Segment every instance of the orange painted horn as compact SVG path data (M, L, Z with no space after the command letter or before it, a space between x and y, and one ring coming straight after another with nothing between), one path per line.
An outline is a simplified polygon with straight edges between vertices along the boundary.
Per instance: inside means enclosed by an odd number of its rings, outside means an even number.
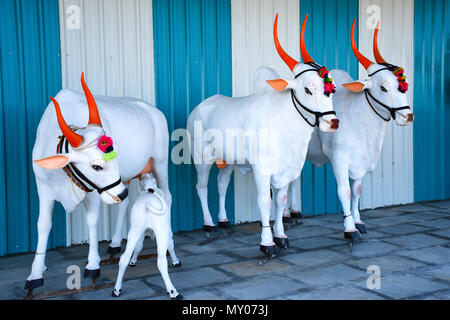
M352 26L351 33L351 43L354 54L358 60L364 67L366 70L374 63L368 59L359 52L355 42L354 35L354 31L355 27L356 19L355 19Z
M89 125L94 124L96 124L102 126L102 125L98 111L97 105L93 96L85 82L84 73L82 73L81 78L81 82L87 101L89 109Z
M308 18L308 14L306 14L305 18L302 25L301 32L300 41L300 45L301 55L304 63L310 63L314 62L314 61L308 53L306 49L305 42L305 36L304 36L306 24Z
M287 65L290 69L292 71L293 71L295 67L299 62L294 59L287 54L281 46L278 37L277 33L278 23L278 15L277 13L276 18L274 24L274 40L277 51L279 55L282 59Z
M380 64L387 63L380 54L378 46L378 35L380 24L380 22L379 21L375 30L373 42L373 47L375 59L378 64Z
M70 128L66 123L62 115L59 104L54 98L50 97L55 107L57 118L58 123L61 130L63 134L66 138L73 148L78 148L82 142L83 140L82 136L73 132Z

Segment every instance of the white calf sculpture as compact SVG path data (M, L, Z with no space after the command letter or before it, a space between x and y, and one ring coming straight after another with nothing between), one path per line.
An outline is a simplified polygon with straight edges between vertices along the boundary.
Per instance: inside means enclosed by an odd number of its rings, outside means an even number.
M154 232L157 244L158 257L157 262L158 268L163 278L168 293L172 299L182 299L182 296L176 290L171 282L168 272L168 266L166 254L172 237L170 211L166 203L164 192L157 187L156 181L151 174L144 174L140 183L141 191L133 206L131 213L131 226L128 234L126 250L120 259L118 277L112 295L114 297L119 297L121 293L122 283L125 271L131 260L134 252L133 261L134 265L137 261L137 257L142 248L146 230L150 228Z
M216 228L208 208L207 189L210 169L215 161L221 169L218 178L220 202L219 222L226 225L228 221L225 210L225 197L233 165L245 173L253 170L258 196L258 205L261 215L262 228L260 250L265 253L268 259L276 257L278 253L277 245L283 248L289 246L282 222L282 214L277 214L277 220L274 227L275 237L272 236L269 222L271 205L270 188L272 186L283 194L287 191L289 183L299 177L306 157L307 148L312 132L316 126L325 132L335 132L339 124L333 109L331 95L334 86L323 71L327 70L317 65L307 53L304 42L304 33L307 16L303 23L301 37L301 51L304 64L298 62L286 54L279 44L277 33L278 15L274 25L275 44L279 54L296 76L293 80L278 79L278 74L271 68L260 68L256 74L256 89L254 94L240 98L231 98L217 95L206 100L193 110L188 120L187 127L193 139L192 153L198 174L197 192L202 206L204 222L204 231L209 232ZM225 138L230 131L247 132L258 132L269 128L275 131L279 137L278 154L280 158L276 159L260 142L255 149L246 144L241 155L237 155L233 152L227 154L226 141L221 144L215 143L215 152L208 161L198 163L195 159L202 159L202 150L211 148L213 143L195 133L198 128L203 132L211 130ZM255 154L259 154L259 162L251 162ZM281 196L281 202L286 201L285 197Z
M341 120L340 130L335 135L325 135L315 130L310 143L307 157L317 168L326 163L331 162L338 186L338 195L343 207L344 213L345 238L349 239L351 248L354 241L359 239L360 233L366 233L366 228L360 217L359 208L359 201L362 189L361 181L365 175L373 170L377 164L382 148L385 133L390 120L394 119L398 125L403 126L413 122L414 116L407 104L406 92L408 85L402 68L386 63L379 53L377 43L379 23L375 31L374 38L374 53L376 60L376 64L367 59L358 51L354 39L355 22L354 21L351 34L352 48L359 61L366 68L370 79L362 81L354 81L345 71L339 70L331 71L332 76L337 83L337 92L333 97L333 101L337 114ZM350 188L349 177L353 182Z
M37 159L33 165L40 203L40 209L38 225L38 243L31 274L27 280L26 287L31 295L33 289L43 285L43 274L45 270L45 258L48 237L51 227L54 201L60 201L67 212L71 212L81 203L85 205L89 230L89 252L88 263L85 270L85 277L97 278L100 273L100 257L98 251L97 225L99 217L101 200L108 204L120 204L120 213L116 228L116 246L120 247L123 220L129 202L127 188L120 182L129 180L146 172L153 172L160 187L164 192L168 208L170 209L172 200L168 185L168 157L169 137L166 119L158 109L140 100L128 98L93 97L86 84L82 75L81 81L86 97L69 89L61 90L51 104L47 108L40 122L33 152L33 159ZM172 241L169 247L170 254L175 257ZM69 119L72 126L68 126L64 119ZM106 131L112 140L104 135ZM42 159L56 153L56 155Z

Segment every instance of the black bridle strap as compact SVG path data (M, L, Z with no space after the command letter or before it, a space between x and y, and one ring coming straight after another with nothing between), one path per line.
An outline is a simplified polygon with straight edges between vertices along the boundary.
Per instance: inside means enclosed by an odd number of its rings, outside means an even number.
M291 95L292 101L296 110L307 123L312 127L320 126L319 125L319 119L324 116L327 115L336 115L336 111L320 112L316 112L308 108L301 103L298 99L293 89L291 89ZM297 104L301 106L304 110L311 114L315 116L315 122L314 124L310 123L308 119L303 115L297 107Z
M369 97L371 98L380 105L389 111L391 117L395 120L396 118L396 112L403 110L410 109L410 107L409 106L405 106L396 108L392 108L383 103L377 99L371 94L369 89L366 89L365 92L366 99L369 105L376 114L382 119L387 122L388 122L392 119L390 118L386 119L378 112L377 111L371 103Z
M91 181L73 164L69 163L66 168L70 173L71 177L77 181L88 193L94 191L90 189L85 185L87 184L97 191L100 194L113 188L121 184L121 178L115 182L103 188L99 187ZM62 147L64 141L65 151L67 153L69 153L69 144L67 139L63 136L63 140L61 143L59 152L62 153Z

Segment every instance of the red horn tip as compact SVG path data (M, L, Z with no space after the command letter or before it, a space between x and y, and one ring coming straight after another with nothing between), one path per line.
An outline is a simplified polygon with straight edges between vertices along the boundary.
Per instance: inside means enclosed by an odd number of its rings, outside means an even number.
M300 45L301 55L304 62L305 63L310 63L314 62L314 61L308 53L306 49L305 42L305 37L304 35L307 21L308 17L308 15L307 13L303 22L301 30Z
M53 97L50 97L54 105L57 117L57 120L60 128L63 134L66 138L73 148L78 148L81 144L83 140L82 136L73 132L70 128L66 123L62 115L59 104Z
M375 59L378 64L386 63L386 62L379 52L378 43L378 36L380 24L380 20L377 24L377 26L374 33L373 46L374 53Z
M360 53L357 47L355 42L354 35L356 19L354 19L351 31L351 43L354 54L358 60L364 67L366 70L374 63L368 59Z
M287 65L290 69L292 71L293 71L295 67L299 62L294 59L287 54L281 46L280 42L279 41L277 33L278 23L278 14L277 14L275 19L274 26L274 40L277 51L279 55L282 59Z

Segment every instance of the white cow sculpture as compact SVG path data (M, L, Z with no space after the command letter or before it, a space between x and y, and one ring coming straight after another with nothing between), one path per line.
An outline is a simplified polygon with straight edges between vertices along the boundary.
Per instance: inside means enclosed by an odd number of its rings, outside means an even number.
M349 239L351 248L354 242L359 239L360 233L366 233L366 228L360 217L359 208L359 201L362 190L361 182L364 176L375 168L381 153L385 133L390 120L394 119L397 125L404 126L413 122L414 116L407 104L406 92L408 87L403 69L387 63L380 55L377 44L379 23L375 31L373 48L377 64L370 61L359 52L355 44L354 35L355 21L351 33L352 48L355 55L368 72L369 79L362 81L353 81L346 71L338 70L331 71L332 78L337 82L337 91L333 98L333 104L341 123L339 131L333 135L323 134L316 130L313 134L309 147L307 157L315 166L319 167L326 163L331 162L338 186L338 195L343 207L344 213L345 239ZM350 187L349 178L353 180Z
M120 259L118 276L112 296L119 297L121 293L122 283L125 272L128 265L132 266L136 265L138 255L142 248L146 230L151 229L154 233L156 239L158 255L157 265L165 283L167 291L171 299L183 299L174 287L169 277L167 259L166 254L172 237L171 230L171 224L170 209L167 205L164 192L158 188L156 181L152 175L148 174L143 174L140 182L141 192L139 196L134 203L131 213L131 224L127 239L127 244L125 252Z
M202 205L204 224L204 231L209 232L216 228L209 211L207 189L210 169L215 161L221 169L218 178L220 201L219 223L227 225L228 221L225 209L225 197L233 166L238 167L244 174L253 170L258 196L258 205L261 215L262 229L260 249L270 259L276 257L278 253L277 245L283 248L289 246L282 222L282 215L278 214L274 227L275 236L273 238L269 222L271 205L270 187L280 190L279 194L285 194L290 182L298 178L301 173L311 135L316 126L323 132L334 132L340 124L334 113L331 96L333 85L320 76L325 69L314 63L313 59L307 53L304 42L304 33L307 15L303 23L301 37L301 49L303 64L288 56L279 43L277 35L278 15L274 25L275 45L280 56L297 76L294 80L281 79L273 69L261 68L257 71L255 93L247 97L233 98L217 95L206 100L194 109L188 120L187 127L193 140L192 154L198 175L197 191ZM215 132L224 137L231 132L259 132L266 129L274 130L279 137L277 159L259 140L255 149L245 143L240 156L226 148L227 141L213 143L195 133L198 128L207 135L207 131ZM203 150L210 149L213 144L217 147L209 160L197 162L196 159L202 159ZM256 153L259 157L259 161L251 162ZM285 202L287 197L280 197L280 203ZM234 138L230 141L234 147Z
M100 274L100 257L98 251L97 227L99 218L101 200L107 204L120 204L120 212L115 235L119 247L122 239L121 235L123 219L129 203L128 190L121 181L128 181L147 172L153 172L160 187L163 191L168 208L171 208L172 199L168 186L168 157L169 137L166 119L158 109L140 100L129 98L93 97L85 82L83 73L81 80L85 96L68 89L60 91L51 104L47 108L39 124L35 145L33 151L34 169L40 204L38 227L38 243L31 273L27 280L25 288L32 294L32 290L43 285L43 274L46 270L45 259L48 238L52 223L52 214L54 201L59 201L67 212L73 212L81 202L85 206L89 231L89 256L84 276L95 280ZM179 264L174 252L172 237L170 237L169 250L175 264ZM64 119L69 120L71 125L67 125ZM105 132L113 138L106 137Z

